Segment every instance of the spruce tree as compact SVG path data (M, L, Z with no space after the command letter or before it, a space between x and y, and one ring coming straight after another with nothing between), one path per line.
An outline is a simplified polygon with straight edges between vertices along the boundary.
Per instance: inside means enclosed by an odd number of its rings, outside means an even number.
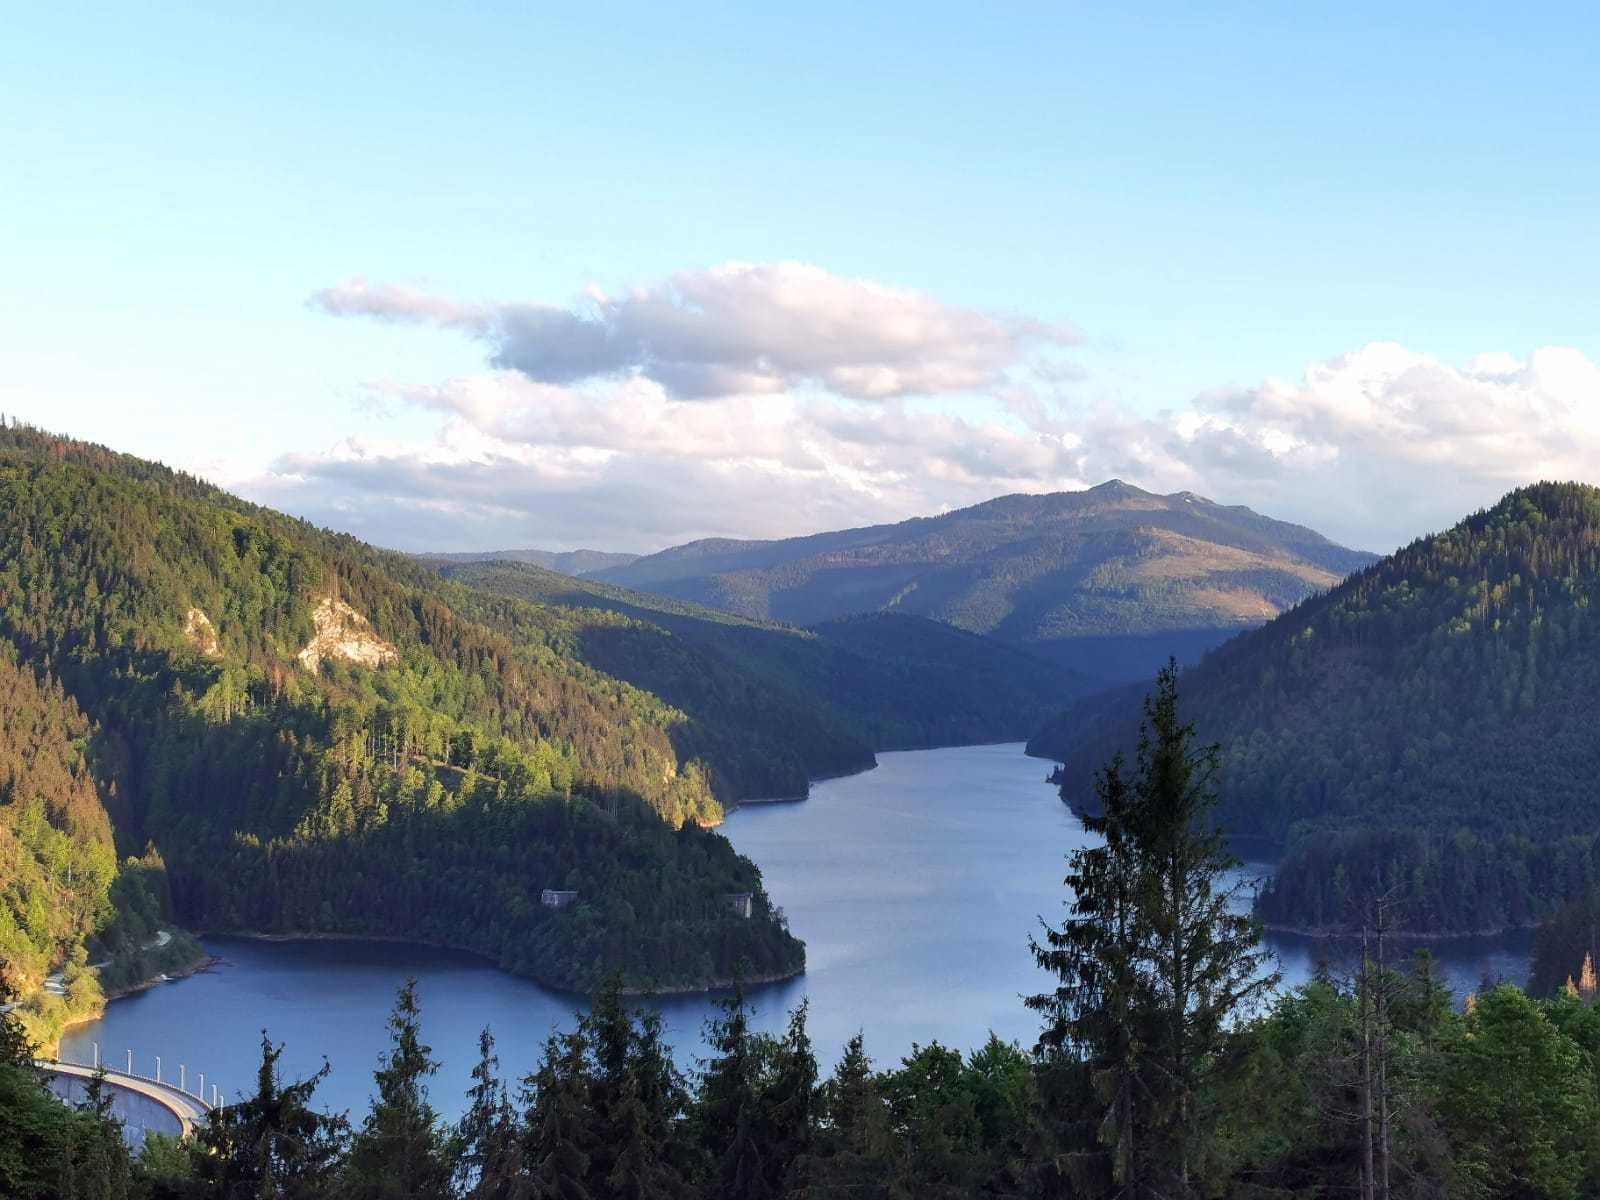
M215 1110L196 1135L195 1175L223 1197L269 1196L286 1200L313 1200L324 1196L334 1177L349 1129L343 1116L328 1116L311 1109L309 1100L330 1069L327 1064L308 1078L285 1085L278 1071L283 1046L274 1046L263 1029L256 1092L251 1097Z
M650 1145L680 1183L687 1172L690 1152L684 1141L683 1118L689 1103L687 1087L664 1039L662 1015L648 1009L639 1016L630 1072L638 1087L638 1101L643 1108Z
M1142 920L1138 923L1148 938L1149 1020L1140 1023L1147 1066L1142 1082L1151 1097L1150 1162L1154 1186L1167 1194L1184 1195L1193 1190L1192 1166L1205 1130L1196 1096L1209 1073L1218 1066L1229 1021L1252 1007L1276 985L1277 974L1267 969L1269 957L1261 948L1259 924L1237 903L1247 884L1235 874L1241 864L1227 849L1224 834L1215 816L1220 749L1216 745L1197 747L1195 726L1178 718L1177 665L1173 660L1158 675L1156 692L1145 701L1145 723L1139 743L1134 811L1138 856L1144 867L1139 891Z
M871 1062L864 1051L862 1035L858 1032L849 1042L831 1078L822 1087L821 1104L823 1116L810 1152L796 1166L801 1194L819 1197L849 1197L864 1200L886 1197L893 1168L889 1116L874 1079Z
M596 1193L618 1200L670 1200L683 1194L681 1181L664 1155L649 1110L642 1100L639 1077L630 1073L625 1079L612 1109L610 1127L616 1141L612 1149L611 1166L604 1180L604 1190Z
M759 1039L749 1030L749 1014L741 989L723 1003L723 1015L708 1022L707 1037L715 1054L703 1066L695 1120L706 1173L706 1195L724 1200L763 1200L770 1195L762 1162L758 1105L762 1050Z
M492 1033L485 1027L479 1038L480 1057L472 1072L473 1083L468 1092L468 1106L457 1127L453 1143L453 1180L458 1194L470 1200L514 1200L531 1195L531 1186L523 1170L522 1136L504 1086L499 1077Z
M378 1095L352 1145L342 1180L342 1194L350 1200L443 1200L450 1195L450 1166L445 1135L428 1098L426 1080L438 1069L430 1048L421 1041L420 1016L416 998L416 980L410 979L401 988L389 1020L393 1046L375 1073Z
M585 1108L592 1128L592 1152L588 1170L589 1191L602 1195L615 1161L624 1148L623 1129L637 1114L623 1113L624 1097L632 1063L635 1038L634 1019L623 997L620 972L611 974L579 1024L592 1065Z
M818 1094L818 1067L807 1029L809 1001L804 999L791 1013L787 1031L773 1049L770 1078L761 1091L759 1132L766 1181L771 1195L786 1195L794 1165L810 1150L815 1129Z
M587 1108L589 1087L586 1043L581 1030L547 1039L540 1067L526 1082L525 1091L530 1100L527 1118L527 1161L536 1200L589 1200L592 1194L587 1183L593 1148Z
M1274 987L1256 922L1238 909L1243 886L1215 816L1218 748L1196 746L1194 727L1179 720L1176 663L1168 662L1145 704L1134 777L1128 780L1118 757L1097 778L1098 811L1083 818L1102 843L1073 852L1066 881L1073 894L1070 917L1032 945L1037 962L1057 976L1057 988L1027 1001L1046 1018L1038 1049L1043 1063L1042 1094L1057 1107L1046 1113L1052 1161L1081 1189L1104 1194L1182 1196L1193 1192L1193 1167L1209 1118L1196 1102L1201 1088L1220 1067L1228 1023Z
M1140 1195L1139 1162L1143 1067L1134 1014L1148 1008L1150 997L1144 960L1149 938L1142 890L1147 871L1136 836L1136 797L1126 778L1120 754L1101 770L1096 781L1097 811L1080 815L1085 828L1102 842L1073 851L1064 884L1072 896L1070 914L1058 929L1045 924L1043 941L1029 937L1036 964L1058 977L1053 991L1028 997L1025 1004L1045 1017L1036 1052L1046 1078L1042 1087L1058 1103L1044 1114L1043 1136L1055 1142L1064 1173L1083 1189L1122 1189L1131 1195ZM1092 1148L1081 1147L1080 1112L1090 1106L1096 1110Z

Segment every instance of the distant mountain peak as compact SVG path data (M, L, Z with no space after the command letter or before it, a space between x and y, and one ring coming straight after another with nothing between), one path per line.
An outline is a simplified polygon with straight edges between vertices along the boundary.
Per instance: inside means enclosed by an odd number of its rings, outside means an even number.
M1170 652L1183 656L1324 590L1374 558L1339 546L1311 530L1186 492L1162 496L1115 478L1083 490L1005 495L958 510L892 524L766 541L702 540L594 573L596 578L757 618L811 625L861 613L892 611L921 616L1018 644L1096 674L1143 673ZM1135 659L1107 666L1111 645L1139 645Z

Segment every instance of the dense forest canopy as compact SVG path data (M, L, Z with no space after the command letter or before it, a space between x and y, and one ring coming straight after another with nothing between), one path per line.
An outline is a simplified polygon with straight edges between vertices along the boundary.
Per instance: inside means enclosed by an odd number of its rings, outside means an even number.
M13 426L0 430L0 624L7 692L27 717L0 727L0 761L28 764L21 791L4 798L5 828L71 842L75 887L71 934L27 933L37 967L59 961L69 942L104 924L109 855L163 857L178 919L203 927L280 932L411 934L468 948L552 983L583 987L614 967L640 985L677 986L799 969L803 950L766 903L755 867L701 825L720 817L717 762L681 753L674 734L691 719L669 702L591 667L570 650L571 624L560 611L502 598L489 605L415 562L245 503L184 475L100 448ZM11 923L27 931L34 902L21 884L7 910ZM544 887L579 891L579 903L558 912L539 903ZM726 894L755 893L752 918L734 915ZM47 846L27 849L26 859L52 861Z
M1185 704L1205 737L1222 743L1223 814L1231 830L1286 842L1287 860L1262 909L1270 921L1305 927L1350 927L1359 895L1389 889L1404 897L1396 918L1417 930L1468 931L1535 922L1594 880L1600 747L1593 700L1600 680L1600 491L1582 485L1543 483L1516 491L1444 533L1426 536L1277 619L1218 648L1184 675ZM1034 738L1030 752L1062 761L1063 796L1075 801L1086 797L1092 764L1131 739L1138 699L1127 695L1069 709Z
M1011 646L922 618L882 613L830 622L809 630L734 616L701 606L560 575L516 562L446 565L443 573L480 591L539 602L506 613L478 599L471 610L493 625L532 612L545 622L556 608L573 653L592 666L663 698L689 715L672 733L682 753L718 764L724 777L735 762L744 795L804 795L807 778L838 774L872 764L872 751L1023 739L1067 699L1097 690L1092 682Z
M1099 839L1069 854L1061 915L1030 942L1049 990L1025 1000L1041 1019L1031 1048L974 1031L973 1050L930 1043L881 1068L870 1060L871 1028L853 1038L830 1073L816 1057L803 1000L778 1035L755 1032L746 995L736 990L707 1023L696 1068L683 1073L666 1043L661 1012L628 1005L614 976L571 1028L551 1030L534 1062L502 1063L485 1028L459 1120L447 1121L429 1082L440 1065L426 1039L425 1001L414 980L399 989L364 1114L322 1112L315 1095L329 1067L297 1081L280 1073L281 1047L263 1030L257 1080L211 1113L187 1142L155 1137L128 1149L98 1081L76 1109L50 1098L12 1015L0 1011L0 1192L24 1200L217 1200L270 1196L290 1200L599 1200L740 1200L1012 1197L1016 1200L1182 1200L1353 1195L1385 1200L1521 1200L1590 1197L1600 1183L1600 990L1592 961L1554 996L1536 1001L1512 985L1487 985L1457 1010L1426 951L1404 962L1380 935L1348 978L1323 972L1297 989L1277 995L1255 921L1232 904L1231 859L1215 821L1214 754L1178 716L1174 671L1160 677L1134 761L1110 760L1100 773Z

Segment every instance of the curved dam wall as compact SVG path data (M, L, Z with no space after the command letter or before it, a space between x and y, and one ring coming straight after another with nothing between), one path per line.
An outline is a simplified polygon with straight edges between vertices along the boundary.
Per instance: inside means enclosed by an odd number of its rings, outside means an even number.
M112 1112L123 1123L126 1142L136 1150L143 1145L147 1131L172 1136L187 1135L205 1115L205 1107L195 1098L168 1086L114 1072L106 1072L105 1088L112 1101ZM94 1073L91 1069L68 1064L40 1062L39 1068L46 1076L50 1091L65 1103L76 1106L87 1102L88 1087Z

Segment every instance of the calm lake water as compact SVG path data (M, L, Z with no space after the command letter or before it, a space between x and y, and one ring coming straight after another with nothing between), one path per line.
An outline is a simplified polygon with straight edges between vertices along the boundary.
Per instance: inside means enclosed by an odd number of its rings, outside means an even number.
M762 868L769 893L807 944L807 975L753 993L757 1026L777 1030L800 999L810 998L810 1031L827 1066L859 1028L874 1059L889 1064L920 1042L975 1047L989 1032L1030 1045L1038 1026L1019 998L1049 984L1032 963L1026 940L1041 916L1060 921L1065 855L1087 840L1079 824L1043 780L1049 764L1025 757L1020 744L881 754L875 771L816 785L806 802L748 806L729 817L723 832ZM294 1076L318 1068L325 1054L334 1070L318 1095L326 1107L362 1110L370 1093L371 1071L387 1044L384 1022L396 989L408 975L417 977L427 1039L443 1064L431 1091L441 1111L458 1112L483 1025L494 1030L504 1072L514 1078L530 1070L551 1027L569 1025L583 1001L510 976L466 955L390 944L327 942L272 943L212 937L206 943L224 964L206 973L112 1003L104 1019L71 1032L63 1043L63 1057L90 1062L95 1042L110 1065L124 1065L129 1048L145 1072L161 1054L165 1078L185 1064L191 1087L201 1070L229 1096L252 1085L262 1027L285 1045L284 1068ZM1473 989L1485 974L1521 980L1527 969L1527 938L1517 936L1436 943L1432 949L1457 990ZM691 1065L715 998L694 995L660 1002L681 1061ZM1287 984L1304 980L1329 950L1302 938L1272 938Z

